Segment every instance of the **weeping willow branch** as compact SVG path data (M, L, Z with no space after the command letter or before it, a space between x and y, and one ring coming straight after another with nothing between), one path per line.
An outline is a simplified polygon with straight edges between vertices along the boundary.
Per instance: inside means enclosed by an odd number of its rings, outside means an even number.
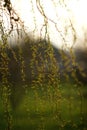
M43 18L43 23L39 31L40 33L40 39L34 39L30 34L26 33L26 30L24 24L12 5L11 0L1 0L0 3L0 83L2 91L2 96L4 112L5 117L6 121L7 130L12 130L12 114L11 107L14 111L16 109L23 97L24 96L28 97L24 94L26 93L31 95L30 99L26 104L26 109L29 110L31 106L32 98L33 96L35 99L35 104L38 108L34 107L34 112L38 112L42 120L45 119L44 113L48 112L48 110L44 111L45 106L45 104L48 99L47 109L49 104L49 110L51 110L51 114L55 114L53 118L54 118L53 121L55 121L60 124L58 128L62 129L65 125L67 128L67 125L68 121L63 120L62 113L61 105L64 101L65 105L67 104L65 98L69 97L69 101L66 99L68 102L69 112L71 120L70 121L71 125L73 124L72 115L73 110L72 108L73 100L72 95L75 95L75 93L70 95L70 93L66 96L67 95L62 95L61 90L67 88L69 93L70 91L69 90L74 90L73 85L71 85L73 81L74 86L80 85L78 87L79 96L81 97L81 115L83 111L82 104L83 100L82 94L80 90L83 85L79 79L80 74L81 76L85 77L86 82L87 84L87 74L82 72L87 70L85 65L85 68L86 69L81 70L81 69L84 65L83 63L80 67L76 66L76 61L78 61L81 59L77 60L79 56L75 57L73 51L73 47L75 43L77 38L75 29L70 17L67 17L66 22L68 21L68 24L65 23L64 28L60 28L59 24L59 19L61 23L61 20L57 17L59 17L57 13L56 14L57 19L58 21L56 21L48 16L46 11L45 10L44 6L43 1L39 0L36 0L36 7L39 12ZM64 43L61 50L54 48L51 43L51 39L49 29L49 23L51 23L54 27L56 29L56 33L60 35L57 35L63 40L60 40ZM23 33L22 37L21 35L21 44L17 44L20 42L15 43L15 45L10 45L8 41L8 38L12 36L10 35L17 33L17 40L20 40L20 36L23 31ZM68 52L64 50L67 46L67 36L69 32L70 31L72 38L73 45L72 46ZM35 26L33 32L34 34L37 28L37 24L33 2L34 1L30 0L31 5L34 18L33 18ZM64 0L59 0L57 3L62 7L68 12L69 11L67 5L66 5ZM44 109L40 111L41 107L40 110L38 106L39 101L43 108ZM54 6L56 11L56 1L51 1ZM34 89L34 95L30 92ZM41 93L41 98L38 92L41 91ZM14 35L13 35L12 40L15 39ZM68 87L68 82L70 83L70 86ZM26 34L23 39L24 34ZM60 84L62 82L63 86ZM85 57L86 61L87 57ZM44 96L43 98L42 96L43 94ZM30 104L28 103L30 100ZM84 55L83 51L82 54ZM77 94L76 97L74 98L77 98ZM45 101L44 105L43 104ZM81 117L82 119L82 114ZM12 43L13 44L13 40Z

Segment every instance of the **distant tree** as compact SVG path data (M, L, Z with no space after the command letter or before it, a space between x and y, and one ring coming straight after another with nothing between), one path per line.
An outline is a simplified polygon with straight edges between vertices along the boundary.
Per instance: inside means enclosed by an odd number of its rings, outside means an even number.
M76 74L78 78L78 80L84 84L87 84L87 50L85 49L76 49L75 53L76 61L76 66L77 70L76 68Z

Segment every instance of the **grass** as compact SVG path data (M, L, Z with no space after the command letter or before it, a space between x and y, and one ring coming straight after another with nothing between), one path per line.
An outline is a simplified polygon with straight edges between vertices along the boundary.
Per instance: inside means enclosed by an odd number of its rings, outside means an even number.
M13 121L13 130L71 130L87 130L87 123L86 125L87 119L86 120L87 113L87 109L86 111L87 105L87 90L86 86L76 86L73 84L60 84L59 86L55 87L54 88L50 86L46 88L47 87L41 88L43 87L31 88L30 88L20 103L20 105L16 108L17 109L12 111ZM5 130L6 126L6 122L4 119L3 112L3 108L1 103L0 106L0 130Z

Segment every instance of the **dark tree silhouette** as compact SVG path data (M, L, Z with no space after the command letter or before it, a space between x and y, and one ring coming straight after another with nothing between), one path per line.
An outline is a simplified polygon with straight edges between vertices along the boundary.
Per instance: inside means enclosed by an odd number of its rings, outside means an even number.
M76 74L78 78L78 80L84 84L87 84L87 49L76 49L75 52L76 62L76 66L77 70L76 68Z

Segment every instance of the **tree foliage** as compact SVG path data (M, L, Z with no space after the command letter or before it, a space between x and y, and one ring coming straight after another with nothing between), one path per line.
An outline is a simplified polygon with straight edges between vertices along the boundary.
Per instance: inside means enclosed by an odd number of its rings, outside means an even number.
M55 106L53 102L53 109L59 110L58 111L58 117L54 117L59 119L57 120L60 121L59 117L60 117L60 109L58 106L62 101L62 95L60 89L61 83L69 83L70 81L70 85L73 81L75 89L78 89L78 92L81 98L81 114L83 113L82 108L82 100L83 96L80 90L81 86L82 88L84 83L87 83L87 76L86 71L87 73L87 69L86 65L87 65L86 59L87 61L86 51L82 50L73 50L73 47L76 41L77 36L76 33L75 29L70 18L68 18L69 25L64 27L64 28L63 32L60 31L56 22L48 17L47 16L44 8L43 5L40 0L36 0L36 6L39 12L43 17L44 21L44 23L40 31L40 36L38 36L39 38L32 37L30 33L27 33L23 22L14 9L10 0L1 0L0 3L0 83L1 99L3 103L4 113L6 121L7 126L7 130L11 130L12 128L12 107L16 108L23 96L24 94L26 97L31 87L34 91L35 97L39 100L39 96L37 91L38 89L45 90L45 98L47 98L50 102L55 101ZM52 46L49 34L48 27L50 21L55 27L64 44L61 49L57 49L53 46ZM69 34L69 30L72 35L72 41L73 45L69 49L66 44L67 38L67 34ZM62 6L67 10L67 6L64 1L59 0L57 4L59 3ZM43 28L45 29L44 38L42 38L42 32ZM64 121L60 120L63 124L64 126ZM70 102L72 99L72 97L70 97ZM81 115L81 120L83 117L83 115ZM70 106L69 106L71 109L71 105L69 101ZM17 40L15 41L15 35ZM12 43L15 42L15 44L9 44ZM54 93L51 95L52 91ZM54 4L55 6L55 1ZM80 86L79 88L78 85ZM72 90L73 92L73 87Z

